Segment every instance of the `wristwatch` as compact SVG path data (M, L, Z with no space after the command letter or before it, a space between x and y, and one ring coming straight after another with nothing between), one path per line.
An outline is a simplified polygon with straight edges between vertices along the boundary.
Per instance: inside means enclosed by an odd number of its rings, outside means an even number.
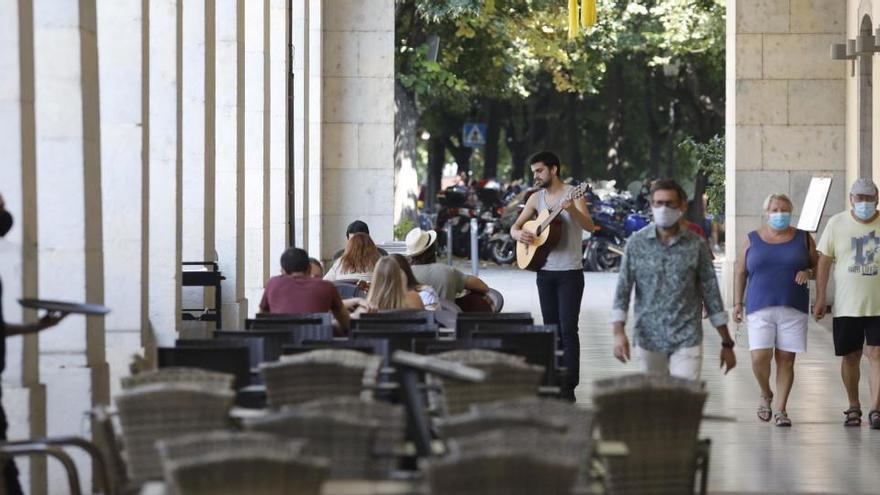
M724 341L723 340L721 344L723 348L727 348L731 349L735 347L735 341L731 339L731 340Z

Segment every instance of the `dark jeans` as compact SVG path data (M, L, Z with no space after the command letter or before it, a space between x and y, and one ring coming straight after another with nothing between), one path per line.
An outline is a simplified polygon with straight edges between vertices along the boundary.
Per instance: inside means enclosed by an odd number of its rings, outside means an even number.
M579 381L579 372L580 350L578 331L578 321L584 287L584 276L582 270L560 271L541 271L537 272L537 284L544 325L556 324L562 338L563 364L567 370L566 379L563 385L563 395L572 394Z
M14 462L10 459L4 463L2 469L3 485L5 489L4 495L23 495L22 489L19 483L18 475L18 471ZM5 412L0 404L0 441L5 441L8 425Z

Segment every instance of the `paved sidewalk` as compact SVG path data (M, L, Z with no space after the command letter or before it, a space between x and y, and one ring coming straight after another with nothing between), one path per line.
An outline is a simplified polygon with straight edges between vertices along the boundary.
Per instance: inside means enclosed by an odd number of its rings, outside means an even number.
M729 421L714 419L704 421L702 436L712 438L710 489L712 493L799 493L880 494L880 431L870 431L864 422L862 428L843 428L842 423L847 402L839 376L839 359L834 356L830 331L810 320L807 354L798 357L795 370L796 375L788 410L794 426L784 430L759 421L755 414L759 393L751 371L748 347L737 346L738 366L727 376L721 376L717 355L721 342L715 331L705 322L706 336L703 375L710 393L706 409L706 415L729 417ZM592 380L637 371L635 363L621 364L611 354L612 343L609 313L616 281L616 274L586 273L586 288L580 316L581 384L576 392L579 403L590 404ZM540 322L540 311L533 273L513 269L482 268L480 276L505 296L505 311L531 311ZM862 403L868 403L867 364L863 363Z

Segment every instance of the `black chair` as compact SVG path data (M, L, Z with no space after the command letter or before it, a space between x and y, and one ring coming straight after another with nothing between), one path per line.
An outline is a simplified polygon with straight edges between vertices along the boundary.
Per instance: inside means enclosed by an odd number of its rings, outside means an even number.
M438 334L436 324L432 327L427 327L423 329L410 327L404 328L389 328L385 326L376 329L370 328L352 328L351 337L354 341L369 340L377 340L386 342L382 354L387 363L394 351L399 350L410 352L415 352L416 342L436 342Z
M297 354L324 349L340 349L353 350L372 355L385 355L386 343L380 340L375 340L361 339L359 340L332 340L328 341L320 340L305 340L298 344L290 344L282 346L282 353L285 355Z
M280 329L304 325L332 325L332 317L330 313L304 313L302 314L257 314L257 319L245 319L245 330L251 330Z
M458 313L456 320L456 335L458 339L470 339L473 331L480 325L514 325L518 326L527 325L533 325L534 321L531 313L525 312L519 313Z
M334 337L334 329L332 325L298 325L293 327L277 328L254 330L234 331L230 333L223 333L215 332L215 336L225 335L232 336L239 336L239 334L275 336L283 336L283 340L282 344L298 344L305 340L332 340Z
M514 353L512 350L504 348L501 339L472 339L464 341L460 340L438 340L434 341L426 340L418 340L413 343L416 354L429 355L450 351L476 348L494 350L499 352Z
M209 340L203 340L202 342L212 342L212 344L184 345L176 347L159 347L157 351L158 367L191 367L233 374L236 378L235 387L239 388L249 385L251 381L251 366L250 361L251 349L246 343L238 344L220 342Z
M385 310L375 313L365 313L360 316L360 320L375 321L381 321L397 323L428 324L436 324L435 312L431 311L424 311L404 309L396 310Z
M527 363L543 366L545 370L544 385L549 386L558 386L560 368L557 363L557 334L555 325L499 326L492 326L480 325L471 335L474 340L489 339L498 339L501 343L501 347L511 353L524 357Z
M356 283L345 281L336 281L334 284L340 296L340 298L345 299L359 297L366 297L368 292Z
M251 354L253 368L263 362L277 361L281 354L283 344L294 343L291 334L286 331L266 330L243 331L235 330L229 331L214 331L215 342L249 342L253 341L260 342L262 347L260 354Z

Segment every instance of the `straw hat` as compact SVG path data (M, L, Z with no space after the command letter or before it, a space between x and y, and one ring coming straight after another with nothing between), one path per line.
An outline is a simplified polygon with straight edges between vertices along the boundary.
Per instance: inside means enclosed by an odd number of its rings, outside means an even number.
M425 231L419 228L415 228L408 233L405 240L406 248L406 255L411 256L416 256L424 252L436 241L437 234L434 230Z

